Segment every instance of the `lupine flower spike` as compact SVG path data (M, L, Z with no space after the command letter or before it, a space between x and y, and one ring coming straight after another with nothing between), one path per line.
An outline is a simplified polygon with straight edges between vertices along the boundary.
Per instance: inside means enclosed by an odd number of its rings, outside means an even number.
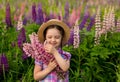
M100 39L99 31L101 30L101 26L100 13L100 8L98 8L97 13L95 19L95 45L99 44L99 40L100 42L99 38Z
M78 21L77 19L74 27L74 43L73 41L74 48L78 48L79 46L80 41L79 38L79 28Z
M41 25L44 21L43 13L42 6L41 4L38 5L37 16L36 23L39 25Z
M88 31L90 31L95 22L95 15L94 15L90 17L90 22L86 29Z
M22 17L23 16L26 4L26 0L24 3L22 3L20 11L20 13L17 25L17 30L21 30L23 28L23 24Z
M0 57L0 76L3 72L4 70L4 72L9 70L9 67L7 57L6 58L5 54L1 54Z
M19 16L19 19L17 25L17 30L21 30L23 27L23 25L22 16Z
M70 37L68 43L68 45L73 45L74 35L74 30L75 29L71 28L70 33Z
M69 17L69 2L66 2L64 10L65 10L64 21L67 21Z
M107 11L105 7L105 12L104 13L102 25L102 30L98 33L103 34L101 33L106 33L106 29L107 19Z
M117 26L116 31L116 32L120 32L120 19L117 19L117 23L116 28Z
M6 8L6 17L5 21L7 25L7 29L9 27L12 27L11 16L10 6L9 3L7 3Z
M32 6L32 19L35 23L37 16L36 9L36 5L35 2Z
M111 30L113 33L115 30L115 17L114 8L111 8L110 13L110 18Z

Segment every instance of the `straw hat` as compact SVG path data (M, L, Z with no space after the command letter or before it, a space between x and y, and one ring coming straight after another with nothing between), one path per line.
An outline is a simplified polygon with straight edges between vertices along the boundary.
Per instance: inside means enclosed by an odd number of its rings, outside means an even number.
M45 38L44 37L44 32L47 27L51 25L57 25L63 28L64 32L65 32L64 35L62 43L62 45L64 45L68 42L70 35L70 30L68 26L63 22L57 19L52 19L46 22L41 25L38 31L38 37L41 43L44 43Z

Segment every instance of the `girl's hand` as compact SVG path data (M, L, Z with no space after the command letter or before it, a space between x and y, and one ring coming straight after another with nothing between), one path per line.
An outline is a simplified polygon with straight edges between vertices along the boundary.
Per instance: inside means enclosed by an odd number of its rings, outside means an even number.
M44 43L44 48L47 53L54 54L54 53L56 50L54 46L48 43L47 42L46 40Z
M51 71L56 68L57 64L55 60L50 60L50 61L47 68Z

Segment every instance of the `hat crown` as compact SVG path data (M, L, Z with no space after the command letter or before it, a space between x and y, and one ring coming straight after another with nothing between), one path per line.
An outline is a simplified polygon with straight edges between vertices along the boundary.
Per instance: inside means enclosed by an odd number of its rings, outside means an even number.
M70 35L70 28L63 22L57 19L52 19L46 22L41 25L38 31L38 37L41 43L44 43L45 38L44 37L44 32L47 27L53 25L57 25L63 28L63 29L65 33L63 34L65 34L63 38L62 45L64 45L68 42Z

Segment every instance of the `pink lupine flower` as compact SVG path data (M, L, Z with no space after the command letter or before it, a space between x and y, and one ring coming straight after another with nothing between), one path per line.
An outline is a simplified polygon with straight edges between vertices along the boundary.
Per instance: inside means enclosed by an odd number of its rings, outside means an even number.
M17 26L17 30L21 30L23 28L23 24L22 17L21 15L18 20Z
M77 18L77 14L75 9L73 9L71 14L69 18L69 22L70 26L73 26L74 25Z
M110 15L109 19L110 17L110 22L108 22L112 25L109 26L111 26L110 30L113 32L115 29L115 16L114 9L113 7L110 11Z
M106 33L107 22L108 18L107 17L107 12L105 8L105 12L103 18L102 27L102 31L101 29L100 34Z
M75 25L74 28L74 43L73 41L74 48L78 48L79 46L80 41L79 38L79 29L78 20L77 20Z
M117 21L116 28L117 26L116 31L116 32L120 32L120 19L117 19Z
M107 19L106 23L107 21L106 32L110 31L114 31L115 27L114 29L115 25L115 18L114 9L112 8L113 9L110 8L107 14Z
M33 48L32 48L31 44L27 43L24 43L23 46L24 46L23 49L25 53L29 56L33 56L31 55L34 54Z
M48 64L50 60L50 59L54 59L54 56L46 52L45 53L44 45L40 43L39 44L38 35L35 33L31 33L33 34L29 35L31 43L24 43L23 46L23 50L27 56L31 57L37 61L39 61L37 62L41 61L45 64L48 65ZM62 70L58 65L55 70L56 74L60 76L61 78L65 76L63 75L66 75L66 72L62 71ZM66 59L68 59L67 54L69 54L65 52L60 49L57 51L61 54L62 54L66 55Z
M105 8L105 13L103 19L102 27L100 31L99 30L99 35L100 35L104 33L106 34L107 32L111 30L112 32L115 31L115 18L114 9L109 9L108 14Z
M25 9L26 5L26 1L21 4L20 15L23 16Z
M101 22L100 15L101 17L100 12L100 8L98 8L97 13L95 19L95 44L99 44L100 40L98 39L100 39L100 35L99 32L101 29Z
M16 9L14 15L14 19L13 17L14 21L18 21L20 13L20 11L16 6Z
M58 18L59 20L63 20L62 9L61 10L62 7L60 1L58 5L59 12L58 15L59 13Z
M22 3L19 16L18 19L17 26L17 30L21 30L22 27L23 29L23 22L22 17L24 13L26 2L25 2L23 3Z
M69 17L69 21L68 19L70 26L71 26L75 25L76 20L79 20L80 19L80 15L82 6L78 7L78 9L73 9L71 15Z

